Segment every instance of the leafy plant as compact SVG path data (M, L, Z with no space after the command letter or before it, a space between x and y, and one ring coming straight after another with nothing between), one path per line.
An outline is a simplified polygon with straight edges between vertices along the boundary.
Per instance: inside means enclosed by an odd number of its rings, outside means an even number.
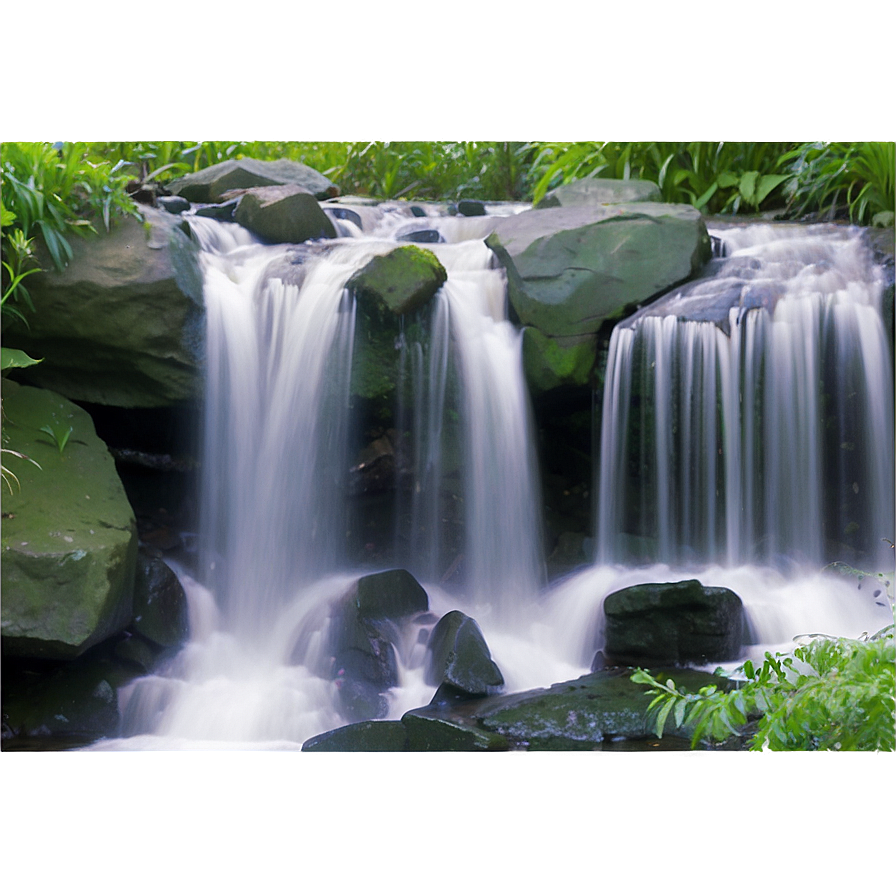
M3 347L0 351L0 370L4 375L9 370L15 368L24 368L40 363L40 359L33 359L24 352ZM40 469L40 465L36 461L20 452L6 447L8 443L8 434L3 430L2 435L2 446L0 446L0 453L28 461ZM12 494L13 488L11 484L15 483L16 487L20 488L18 477L4 464L0 464L0 474L4 483ZM2 406L0 406L0 417L3 417Z
M44 424L39 430L49 435L61 455L63 454L73 432L73 426L66 427L53 424Z

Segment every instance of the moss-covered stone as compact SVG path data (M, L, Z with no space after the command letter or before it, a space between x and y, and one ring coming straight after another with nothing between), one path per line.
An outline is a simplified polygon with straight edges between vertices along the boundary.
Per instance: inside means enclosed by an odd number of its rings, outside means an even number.
M302 745L302 752L399 752L407 750L407 732L401 721L363 721L326 732L311 738Z
M4 498L2 540L2 635L5 654L65 659L76 657L92 645L121 630L132 617L132 596L137 548L136 523L110 453L96 435L90 415L56 393L5 382L3 388L4 429L10 447L36 460L41 468L12 457L3 461L17 475L20 485ZM64 451L60 452L52 437L40 429L47 424L61 434L72 430Z
M425 305L447 279L447 273L438 258L431 251L412 245L405 245L372 259L348 281L347 287L355 291L360 304L370 304L381 313L396 315L412 313Z
M533 394L537 395L562 386L589 386L596 359L598 346L596 336L591 335L572 337L552 337L531 326L523 329L523 363L526 380Z
M407 751L422 751L507 751L510 747L508 740L500 734L483 730L441 715L438 710L427 708L411 710L400 719L407 732Z

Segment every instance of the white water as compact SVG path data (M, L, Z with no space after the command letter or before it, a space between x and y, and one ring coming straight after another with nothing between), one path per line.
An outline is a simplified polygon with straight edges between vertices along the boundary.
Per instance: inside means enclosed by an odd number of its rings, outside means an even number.
M819 565L852 550L871 568L892 563L893 513L893 376L880 309L883 275L871 262L857 229L759 225L721 231L729 250L716 276L639 313L616 328L611 341L603 411L598 520L599 557L619 560L634 552L651 559L778 563L782 560ZM717 297L722 304L708 320L678 319L695 309L702 315Z
M348 277L374 254L389 251L397 228L438 228L447 242L426 246L436 252L450 274L422 325L428 336L418 343L403 337L399 347L414 396L410 413L416 479L411 501L411 556L437 616L458 607L476 617L511 693L583 675L602 641L599 610L605 596L627 585L699 577L704 584L730 587L743 598L758 652L803 633L857 635L886 625L889 611L853 582L809 571L796 576L742 562L749 534L733 534L738 516L734 501L713 501L711 483L734 479L736 465L723 462L742 450L744 464L753 469L749 451L755 440L748 431L733 438L732 376L721 371L731 343L757 338L748 327L730 340L710 323L687 331L685 393L716 388L724 410L720 421L701 413L699 400L686 410L685 425L702 429L701 444L726 440L722 457L712 450L686 470L684 506L660 491L655 508L664 552L680 555L681 533L711 532L702 548L712 558L728 555L730 565L678 565L618 566L605 538L603 560L544 591L538 516L540 501L527 399L521 372L519 332L506 320L504 279L481 240L490 227L488 219L409 219L388 211L367 237L351 222L339 221L342 238L303 265L300 286L267 277L266 270L280 271L291 247L260 247L240 228L196 222L205 249L209 358L201 582L179 569L190 603L192 639L171 666L122 690L123 738L97 743L92 749L297 749L312 735L343 724L325 650L330 607L360 574L347 569L342 552L348 387L355 310L342 290ZM440 483L452 468L443 440L451 376L457 377L465 513L464 590L450 593L437 584L448 558L439 541ZM621 327L614 333L603 413L625 432L630 417L633 329ZM430 701L433 690L422 681L423 649L410 630L399 647L399 686L390 693L390 719ZM659 423L666 428L676 383L667 367L674 318L644 318L654 337ZM624 493L601 502L601 530L621 519L626 499ZM783 511L745 523L747 533L769 524L782 539L791 523ZM660 482L673 475L674 452L671 441L654 455ZM892 412L892 394L882 393L862 419ZM618 472L605 462L600 473L601 495L610 496ZM747 476L735 486L750 496L762 492L762 476ZM611 457L623 437L604 427L603 458ZM874 324L856 313L865 343L878 344ZM775 450L787 459L807 448L800 442ZM893 443L871 475L885 478ZM751 382L752 354L738 348Z

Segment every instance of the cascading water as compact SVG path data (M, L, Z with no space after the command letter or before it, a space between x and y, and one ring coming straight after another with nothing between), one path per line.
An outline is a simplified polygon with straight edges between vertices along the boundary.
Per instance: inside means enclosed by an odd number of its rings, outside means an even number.
M196 578L180 569L190 600L192 639L167 669L136 681L122 690L123 738L94 748L297 748L310 736L344 724L326 652L330 609L360 575L346 559L345 479L353 428L348 409L357 312L345 285L351 274L413 229L438 233L431 246L449 273L428 310L404 322L396 346L402 372L396 415L413 478L398 515L395 556L424 582L435 615L461 606L477 617L510 692L570 679L586 672L601 641L600 606L606 595L627 585L699 577L704 584L730 587L743 598L758 650L807 631L854 635L886 624L888 611L850 585L818 570L837 534L869 554L893 534L893 404L891 364L880 321L880 278L853 231L747 227L723 231L728 255L714 262L716 271L618 326L612 336L603 401L597 512L599 562L543 591L539 487L517 329L505 317L505 279L482 240L494 224L487 218L415 218L387 208L365 211L364 229L335 214L340 239L299 247L260 245L238 226L191 219L203 250L208 321L208 390L206 399L202 553ZM391 691L390 718L429 701L433 690L422 682L420 645L413 638L399 650L400 684ZM450 508L460 507L465 536L459 545L444 536ZM437 583L461 568L463 588L451 595ZM805 563L798 576L776 567L780 553Z
M857 229L760 225L720 231L728 254L715 262L712 276L680 289L619 325L612 336L603 406L597 530L600 560L723 561L730 565L747 562L820 564L837 559L865 563L871 568L892 561L887 540L893 538L893 376L880 310L883 281Z

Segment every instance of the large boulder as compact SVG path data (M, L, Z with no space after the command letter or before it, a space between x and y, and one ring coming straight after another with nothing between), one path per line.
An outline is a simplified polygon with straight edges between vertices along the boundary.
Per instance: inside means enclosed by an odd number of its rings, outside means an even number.
M627 202L652 201L659 202L663 200L658 185L648 181L633 179L624 180L605 178L590 178L586 177L560 186L548 192L535 208L546 208L620 203Z
M195 243L181 230L179 217L145 207L146 224L131 218L115 224L111 232L72 240L73 259L63 271L49 270L29 277L27 283L36 311L28 315L28 327L15 323L5 326L4 345L21 349L45 361L23 373L28 382L57 392L73 400L122 407L163 407L196 398L200 393L205 329L202 284Z
M500 219L486 242L507 271L509 299L520 321L552 336L572 336L598 332L605 323L617 321L648 300L695 276L711 255L710 240L702 217L692 206L642 202L535 209Z
M20 484L4 497L2 541L2 646L4 654L69 660L123 628L131 618L137 547L136 523L110 453L96 435L90 415L56 393L6 382L3 388L4 429L10 447L29 456L41 467L4 455L4 464L13 470ZM63 450L56 446L71 429ZM45 425L57 433L57 438L41 430Z
M173 193L193 202L210 203L219 202L225 193L234 189L291 184L303 188L318 199L338 196L339 188L315 169L301 163L288 160L263 161L247 158L236 160L228 160L187 175L169 184L168 189Z
M673 583L635 585L609 595L604 601L603 610L606 620L604 653L609 660L630 665L701 663L733 660L739 657L744 641L744 615L741 599L727 588L703 586L697 579Z
M447 685L453 690L471 696L495 694L504 687L504 678L498 667L493 661L485 639L476 621L460 611L455 610L448 613L441 618L432 631L429 642L425 680L428 684L439 687Z
M265 241L273 243L301 243L307 240L336 237L336 229L331 219L323 212L318 201L311 193L296 185L288 184L280 186L257 187L247 190L241 197L235 213L235 221Z
M348 280L347 287L355 292L360 303L368 303L382 313L394 315L409 314L424 306L435 294L447 278L447 273L438 258L428 250L411 245L397 248L383 255L376 256Z

